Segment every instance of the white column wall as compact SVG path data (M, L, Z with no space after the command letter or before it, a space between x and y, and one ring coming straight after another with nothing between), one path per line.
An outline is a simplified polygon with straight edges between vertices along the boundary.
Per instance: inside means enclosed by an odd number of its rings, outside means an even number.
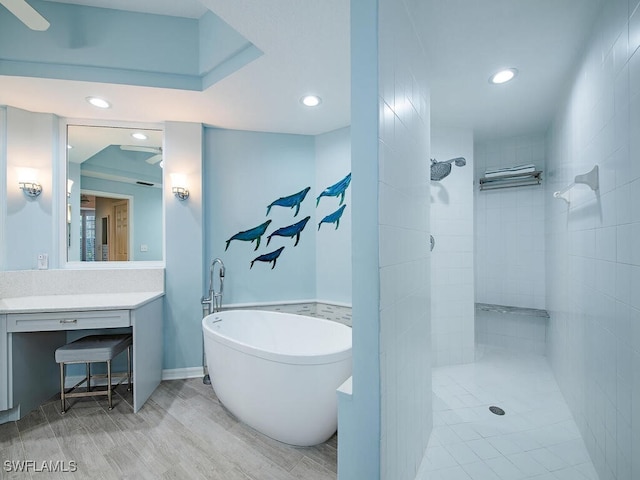
M441 161L463 156L467 164L462 167L452 166L451 174L439 181L431 181L431 232L435 240L435 247L431 254L431 290L433 365L440 366L473 362L475 349L474 332L475 303L474 280L474 161L473 131L464 129L433 128L431 132L431 158Z

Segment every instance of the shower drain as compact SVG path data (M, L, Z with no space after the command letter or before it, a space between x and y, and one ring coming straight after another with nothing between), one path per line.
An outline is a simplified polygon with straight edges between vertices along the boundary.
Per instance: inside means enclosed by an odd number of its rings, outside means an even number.
M496 406L490 406L489 409L493 414L503 416L501 415L505 415L505 411L501 408Z

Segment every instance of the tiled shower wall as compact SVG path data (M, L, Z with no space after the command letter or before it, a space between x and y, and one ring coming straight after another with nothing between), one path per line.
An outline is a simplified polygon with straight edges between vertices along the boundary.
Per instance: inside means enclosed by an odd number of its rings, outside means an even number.
M432 430L431 343L429 225L429 200L428 159L430 151L430 99L425 69L428 63L417 28L421 23L421 3L410 0L351 0L351 78L353 86L351 100L351 130L353 186L352 249L353 361L352 394L340 393L338 414L340 434L338 478L411 480L415 478Z
M548 174L545 169L545 136L541 134L496 140L476 141L474 152L475 170L475 270L476 302L539 309L545 309L545 251L544 186L531 186L479 191L478 179L482 177L487 168L512 166L532 163L541 171L544 183Z
M453 165L451 173L440 181L431 181L431 232L435 240L435 247L431 253L432 323L433 367L472 362L474 358L474 282L473 233L474 229L473 184L474 173L473 136L472 130L444 128L433 128L431 134L431 158L442 161L462 156L466 159L466 165L461 167Z
M432 426L431 369L430 281L429 274L429 187L427 159L430 151L429 96L425 70L426 61L415 27L417 3L412 1L383 0L378 3L379 83L379 172L378 194L380 303L380 380L381 410L380 467L381 479L414 479L427 445Z
M546 193L547 241L547 308L550 314L548 354L560 386L571 408L601 479L631 480L640 478L640 49L640 9L638 0L614 0L605 2L572 83L548 136L549 151ZM597 163L600 173L600 188L596 193L583 184L571 189L569 205L551 194L571 183L576 175L590 171Z

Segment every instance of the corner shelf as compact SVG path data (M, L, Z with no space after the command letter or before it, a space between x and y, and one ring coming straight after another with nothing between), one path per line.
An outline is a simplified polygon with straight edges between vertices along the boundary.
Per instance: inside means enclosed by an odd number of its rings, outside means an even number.
M489 190L507 188L521 187L526 186L541 185L542 179L541 177L542 171L532 171L534 172L512 174L508 175L503 175L492 177L483 177L479 179L480 190Z

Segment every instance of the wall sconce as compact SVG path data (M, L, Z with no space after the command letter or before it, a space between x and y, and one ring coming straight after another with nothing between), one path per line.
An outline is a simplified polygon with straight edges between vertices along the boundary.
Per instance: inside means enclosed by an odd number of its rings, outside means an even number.
M36 197L40 195L42 191L42 187L37 181L38 171L33 168L19 168L18 171L19 188L23 190L24 194L30 197Z
M186 200L189 196L189 191L187 187L186 176L183 174L175 173L171 174L172 192L179 200Z
M67 197L69 198L71 195L73 185L74 181L72 179L68 179L67 182Z

